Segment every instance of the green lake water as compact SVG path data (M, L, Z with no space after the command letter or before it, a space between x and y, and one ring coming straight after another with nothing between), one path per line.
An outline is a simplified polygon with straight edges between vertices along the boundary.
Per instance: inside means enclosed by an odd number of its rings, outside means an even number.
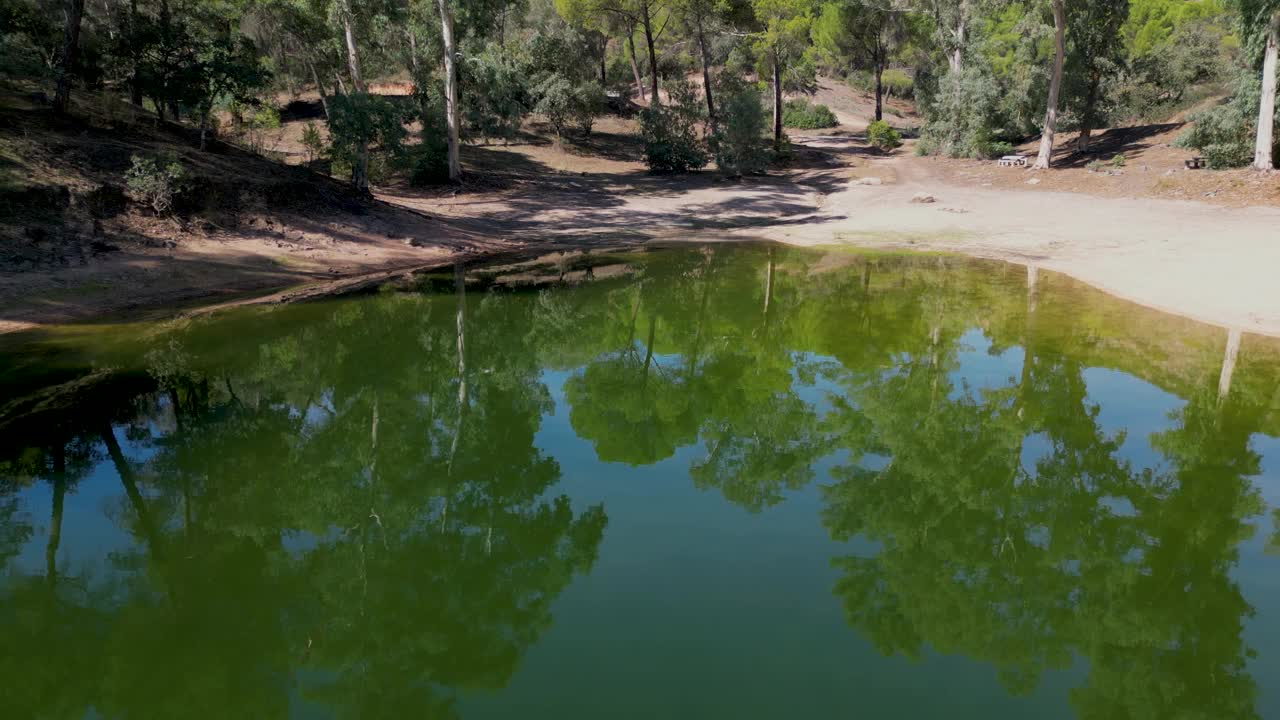
M879 256L725 244L624 254L596 254L422 276L412 286L303 305L248 308L180 322L66 329L7 341L0 367L0 718L67 718L1280 718L1280 343L1144 310L1052 273L956 258Z

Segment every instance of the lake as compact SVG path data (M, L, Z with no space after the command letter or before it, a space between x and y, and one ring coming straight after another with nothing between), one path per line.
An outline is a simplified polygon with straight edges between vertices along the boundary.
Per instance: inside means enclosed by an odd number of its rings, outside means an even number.
M976 260L719 244L584 254L428 273L365 295L294 305L241 308L179 321L65 328L7 339L0 360L0 712L4 718L781 718L1278 718L1280 707L1280 343L1146 310L1051 272Z

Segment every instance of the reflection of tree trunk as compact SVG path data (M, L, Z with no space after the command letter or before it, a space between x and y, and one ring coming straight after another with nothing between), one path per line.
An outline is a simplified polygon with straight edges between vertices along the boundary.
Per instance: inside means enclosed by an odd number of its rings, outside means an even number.
M107 423L101 429L100 434L126 493L128 499L135 513L153 555L158 561L162 560L162 548L156 528L139 490L132 470L122 452L114 433L114 429Z
M465 277L461 263L455 263L454 272L456 307L456 341L458 390L457 394L458 416L449 456L448 469L451 475L462 432L463 421L467 410L468 390L466 371L466 351L465 330L466 316Z
M1027 305L1023 347L1024 353L1019 384L1019 393L1017 414L1020 419L1025 408L1024 398L1031 385L1032 367L1034 363L1034 355L1035 317L1038 304L1038 267L1030 264L1027 268Z
M1218 386L1218 400L1219 404L1225 403L1230 391L1232 378L1237 361L1241 342L1241 331L1236 328L1230 328L1228 334Z
M51 588L55 587L57 578L56 565L56 557L60 542L66 484L65 448L60 442L54 449L53 493L49 535L46 548L46 578Z
M656 333L656 314L651 314L650 317L646 353L643 365L643 382L647 383L648 371L651 364Z
M770 247L768 251L768 257L764 291L763 312L763 326L767 332L769 324L771 300L775 269L774 248Z

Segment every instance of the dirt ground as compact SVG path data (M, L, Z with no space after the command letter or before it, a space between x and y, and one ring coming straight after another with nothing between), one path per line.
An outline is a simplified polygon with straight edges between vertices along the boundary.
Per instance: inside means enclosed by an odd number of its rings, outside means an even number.
M805 245L851 244L868 247L959 252L1045 267L1071 275L1134 301L1200 320L1280 336L1280 285L1271 277L1280 260L1280 175L1181 169L1187 151L1169 147L1176 125L1108 132L1095 138L1095 157L1105 161L1123 152L1126 163L1109 174L1087 170L1088 158L1070 155L1068 135L1051 172L996 168L995 163L914 157L911 144L886 155L867 146L863 137L871 100L827 82L816 99L831 104L843 125L828 131L790 131L795 153L787 166L767 176L731 180L709 171L681 177L649 176L643 168L634 119L602 118L591 136L556 139L533 123L511 144L466 145L463 158L468 180L460 187L415 188L392 176L376 187L376 201L353 204L340 183L225 147L212 153L181 152L213 181L209 193L236 196L235 212L206 211L179 221L160 219L132 204L101 218L86 199L121 176L132 153L190 140L171 130L108 132L91 118L83 126L46 128L38 123L36 109L11 106L0 109L0 179L39 176L42 187L69 188L69 206L56 226L29 212L12 213L0 226L0 330L97 319L172 314L182 308L262 298L279 301L358 286L414 269L495 253L529 253L672 239L707 240L760 238ZM305 102L290 114L268 149L292 162L304 162L298 139L311 111ZM891 105L890 123L910 126L909 109ZM4 199L12 207L24 197L7 182ZM301 199L290 195L300 182L309 189Z

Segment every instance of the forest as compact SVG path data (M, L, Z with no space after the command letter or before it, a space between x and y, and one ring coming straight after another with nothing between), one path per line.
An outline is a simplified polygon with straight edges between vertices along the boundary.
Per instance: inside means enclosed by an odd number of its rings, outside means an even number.
M311 91L323 107L323 123L308 125L304 142L332 173L363 191L389 167L401 168L420 184L462 180L461 145L512 139L530 116L541 119L557 136L590 133L595 119L607 111L638 110L646 164L653 173L686 172L714 164L730 176L763 172L790 154L786 128L834 125L831 111L804 99L820 77L833 78L875 95L875 112L867 139L886 148L918 133L917 153L986 158L1008 154L1016 143L1040 136L1036 167L1050 167L1056 134L1075 130L1077 152L1087 153L1094 130L1185 115L1192 121L1177 142L1202 153L1210 166L1272 168L1276 161L1276 73L1280 2L1269 0L559 0L268 0L0 0L0 64L9 80L37 88L56 111L65 112L73 94L110 106L127 103L197 129L202 149L209 137L225 136L251 146L255 130L278 125L291 100ZM136 158L130 187L164 208L167 188L183 170L161 158ZM884 97L909 98L923 118L917 127L885 111Z

